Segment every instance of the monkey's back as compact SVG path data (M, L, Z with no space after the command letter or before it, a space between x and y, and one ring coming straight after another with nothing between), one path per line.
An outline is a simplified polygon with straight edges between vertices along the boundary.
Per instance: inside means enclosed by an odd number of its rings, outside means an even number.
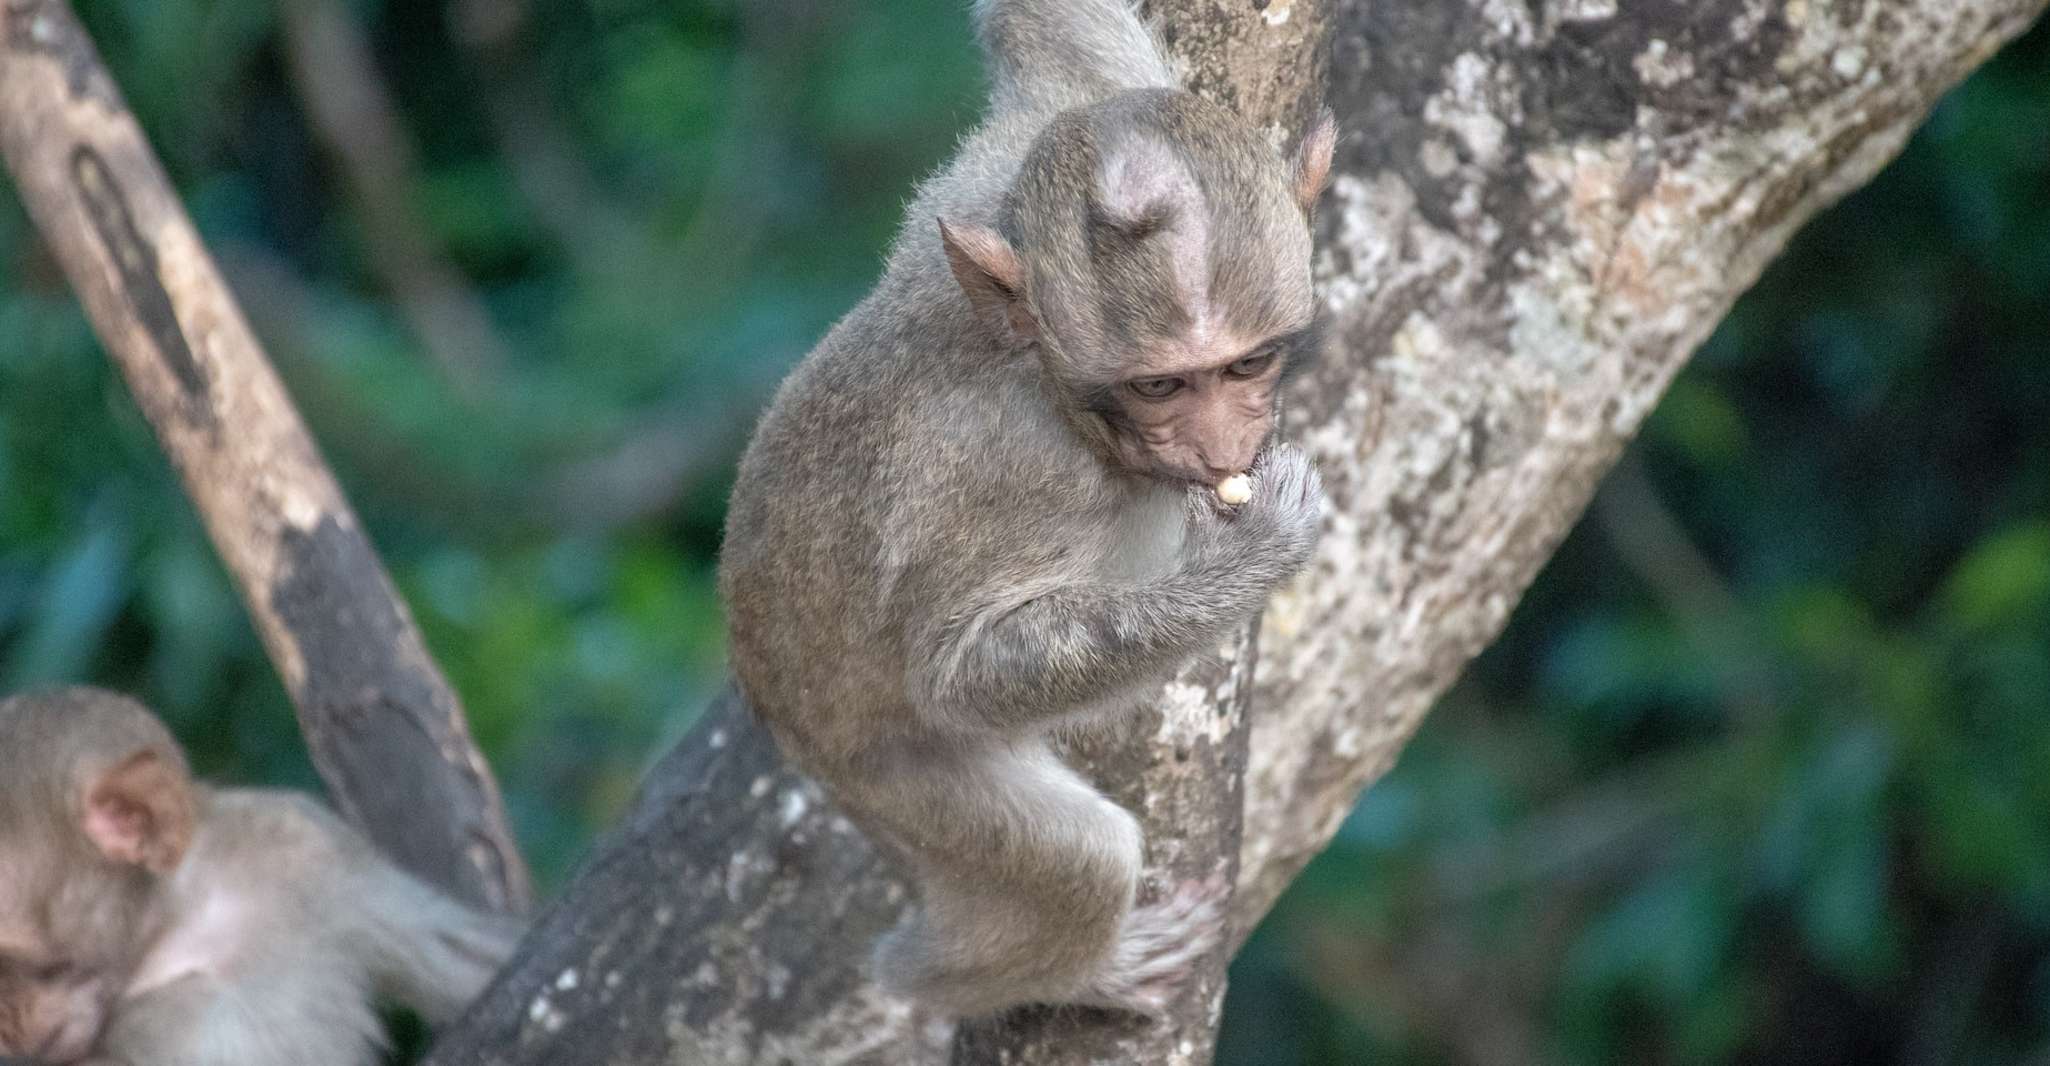
M785 380L742 459L731 498L720 560L720 587L730 629L730 654L736 677L751 706L795 755L808 748L801 710L806 702L841 699L845 687L880 684L868 669L886 656L891 634L872 629L881 619L875 600L873 565L880 544L883 480L877 459L886 420L866 399L866 385L850 379L849 361L829 358L841 326ZM840 663L840 676L812 676L814 664Z

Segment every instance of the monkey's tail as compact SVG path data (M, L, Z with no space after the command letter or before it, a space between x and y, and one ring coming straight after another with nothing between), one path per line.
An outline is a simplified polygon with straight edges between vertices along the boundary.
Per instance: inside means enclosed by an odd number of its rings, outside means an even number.
M383 865L363 890L374 897L365 909L372 918L366 931L372 947L372 969L379 995L417 1011L429 1024L438 1025L454 1020L483 989L508 960L526 927L522 920L475 910L451 899L393 866Z
M1058 109L1092 101L1125 89L1179 87L1180 78L1160 45L1128 0L975 0L974 20L992 78L992 98L996 111Z

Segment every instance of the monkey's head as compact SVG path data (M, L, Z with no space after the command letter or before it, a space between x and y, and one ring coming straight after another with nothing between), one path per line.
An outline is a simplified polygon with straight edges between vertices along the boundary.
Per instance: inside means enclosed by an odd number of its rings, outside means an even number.
M1279 383L1315 353L1317 312L1311 281L1311 213L1327 177L1335 138L1331 114L1322 112L1287 155L1228 111L1185 92L1137 89L1055 117L1024 158L997 227L939 223L950 268L979 316L1013 345L1035 349L1070 421L1113 465L1166 481L1212 483L1247 469L1273 428Z
M190 842L196 822L196 795L180 748L153 715L132 700L99 689L69 688L0 701L0 896L0 1056L15 1055L61 1065L88 1055L114 1003L163 920L158 881L177 868Z

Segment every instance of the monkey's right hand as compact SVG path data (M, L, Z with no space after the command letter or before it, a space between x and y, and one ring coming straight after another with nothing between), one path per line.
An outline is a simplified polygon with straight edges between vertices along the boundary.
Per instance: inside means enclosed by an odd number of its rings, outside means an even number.
M1268 588L1296 575L1307 564L1320 533L1324 495L1319 474L1304 452L1291 444L1276 444L1260 454L1250 471L1251 499L1228 512L1218 513L1209 488L1199 487L1191 491L1191 546L1196 554L1191 561L1224 577L1255 578Z

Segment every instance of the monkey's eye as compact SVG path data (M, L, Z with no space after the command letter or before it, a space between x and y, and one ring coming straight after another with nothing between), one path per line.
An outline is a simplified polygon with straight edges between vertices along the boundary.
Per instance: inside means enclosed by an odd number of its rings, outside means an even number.
M1252 378L1262 374L1274 363L1276 356L1274 350L1266 349L1244 357L1227 366L1227 374L1239 378Z
M1128 383L1127 387L1138 396L1151 400L1162 399L1180 390L1183 386L1183 380L1177 377L1158 377L1156 378L1138 379Z

